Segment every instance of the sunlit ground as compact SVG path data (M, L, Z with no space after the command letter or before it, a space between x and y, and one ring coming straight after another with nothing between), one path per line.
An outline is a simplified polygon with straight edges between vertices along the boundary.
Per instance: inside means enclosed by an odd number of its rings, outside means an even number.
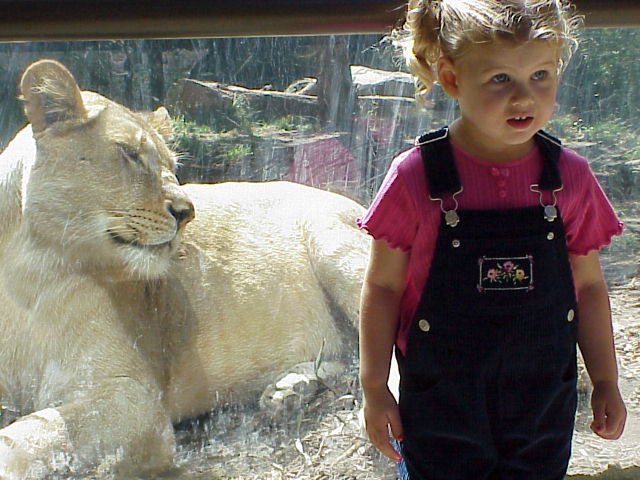
M355 382L357 368L354 364L342 377L334 380L334 392L326 391L313 402L279 418L271 418L268 413L249 408L231 410L185 426L178 431L181 445L178 457L179 469L168 477L176 480L199 479L247 480L251 479L342 480L392 480L396 478L394 466L374 450L363 435L358 419L360 393ZM611 298L620 368L620 385L630 413L625 432L619 441L602 440L590 431L591 416L588 404L588 393L582 396L574 438L574 447L568 476L573 479L592 478L607 480L640 480L640 387L637 383L640 373L640 327L637 320L640 307L640 279L627 281L619 277L625 273L618 267L612 276Z
M610 465L623 468L640 465L640 387L637 382L640 375L640 325L638 325L638 315L640 311L640 281L637 279L625 285L611 288L611 300L619 366L620 386L629 414L624 434L619 441L602 440L589 430L590 417L588 413L586 399L577 419L576 431L574 437L574 452L569 473L578 474L591 474L605 470ZM633 476L620 478L640 478L640 469L634 469Z

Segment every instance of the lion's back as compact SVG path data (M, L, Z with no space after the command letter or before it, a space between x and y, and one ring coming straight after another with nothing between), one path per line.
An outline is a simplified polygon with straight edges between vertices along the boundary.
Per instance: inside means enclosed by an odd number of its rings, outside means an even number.
M263 215L267 212L272 215L276 212L286 218L293 215L312 218L319 218L323 216L335 218L335 214L357 215L362 213L363 207L356 202L342 195L326 191L316 188L288 181L271 181L269 182L225 182L214 184L185 184L183 187L198 209L216 210L221 206L233 208L241 207L250 213L257 215Z
M284 250L291 254L299 249L311 228L315 231L322 229L335 235L356 229L355 219L363 213L363 207L354 201L344 196L303 185L285 181L271 182L225 182L217 184L188 184L182 186L195 205L196 217L186 230L185 239L202 246L216 247L212 242L228 242L227 247L241 239L261 251L261 245L279 242Z

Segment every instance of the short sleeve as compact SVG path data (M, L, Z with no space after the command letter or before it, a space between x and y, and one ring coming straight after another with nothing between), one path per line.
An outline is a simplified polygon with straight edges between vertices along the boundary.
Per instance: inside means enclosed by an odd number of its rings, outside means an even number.
M603 190L586 160L570 150L566 150L564 155L568 164L568 171L563 173L563 178L570 178L573 186L566 207L567 215L564 219L569 253L577 255L585 255L593 250L597 250L610 243L613 236L622 234L623 224L617 216L612 205Z
M370 206L363 216L357 219L358 226L369 233L376 240L384 239L392 248L399 248L406 252L411 249L418 227L415 204L404 180L400 166L407 153L405 152L394 159L381 186Z

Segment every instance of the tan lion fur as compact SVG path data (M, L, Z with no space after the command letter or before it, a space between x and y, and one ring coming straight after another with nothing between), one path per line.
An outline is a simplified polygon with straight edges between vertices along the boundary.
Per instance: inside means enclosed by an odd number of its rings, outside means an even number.
M95 93L81 92L67 69L56 61L44 60L32 64L23 75L21 89L30 125L20 131L0 156L0 421L0 479L44 478L52 473L69 474L114 464L120 471L161 471L172 464L175 443L172 423L214 409L220 401L251 396L292 365L313 359L326 341L325 355L335 357L345 353L344 329L331 313L344 312L354 336L358 299L370 241L353 224L363 208L345 197L286 182L178 186L175 174L175 157L165 143L169 119L165 109L145 115L135 113Z

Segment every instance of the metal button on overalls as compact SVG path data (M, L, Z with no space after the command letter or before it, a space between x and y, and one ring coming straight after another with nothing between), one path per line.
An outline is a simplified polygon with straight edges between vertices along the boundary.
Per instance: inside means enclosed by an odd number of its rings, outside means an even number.
M418 322L418 326L420 330L424 332L428 332L430 330L430 326L429 322L425 319L420 319Z

